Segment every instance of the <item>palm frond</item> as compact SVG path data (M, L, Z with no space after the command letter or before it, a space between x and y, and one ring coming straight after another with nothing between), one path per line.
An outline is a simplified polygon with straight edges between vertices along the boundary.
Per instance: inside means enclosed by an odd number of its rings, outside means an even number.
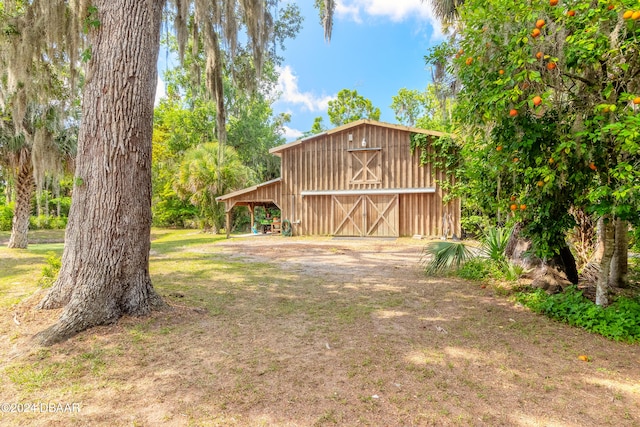
M496 261L500 261L504 260L504 252L513 228L490 227L484 232L481 249L488 257Z
M472 252L464 243L456 242L439 241L429 243L424 247L421 260L425 267L426 274L437 274L446 270L459 269L463 264L474 256Z

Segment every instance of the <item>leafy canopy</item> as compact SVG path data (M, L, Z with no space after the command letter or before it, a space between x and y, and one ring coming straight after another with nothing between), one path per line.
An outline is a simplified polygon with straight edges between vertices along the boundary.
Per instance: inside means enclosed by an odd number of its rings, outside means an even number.
M577 0L553 5L548 1L469 0L460 9L461 27L457 37L440 50L449 58L462 87L458 96L455 114L464 151L466 180L459 181L487 209L506 211L524 222L539 256L552 256L564 242L564 234L574 223L568 212L571 206L584 206L591 211L631 219L637 214L640 186L640 117L638 104L640 65L639 57L640 20L625 19L625 12L638 6L636 1L626 0L613 2Z

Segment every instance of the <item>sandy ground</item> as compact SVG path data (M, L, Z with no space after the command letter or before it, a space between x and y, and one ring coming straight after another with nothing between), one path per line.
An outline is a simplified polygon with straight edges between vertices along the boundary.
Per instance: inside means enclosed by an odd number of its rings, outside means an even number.
M425 277L419 263L423 240L302 239L262 236L184 248L187 257L203 257L227 265L246 265L246 274L208 273L189 277L179 293L169 285L179 277L179 262L175 274L153 277L157 287L175 308L144 319L122 319L118 324L92 329L63 344L47 349L25 350L29 335L54 319L57 313L37 313L24 303L20 312L21 327L11 323L12 313L2 313L2 402L31 401L78 402L82 409L76 413L0 413L1 425L272 426L450 426L640 426L640 346L616 343L529 312L508 299L499 288L455 279ZM69 381L46 374L46 369L75 370ZM206 309L197 308L193 301L201 301Z

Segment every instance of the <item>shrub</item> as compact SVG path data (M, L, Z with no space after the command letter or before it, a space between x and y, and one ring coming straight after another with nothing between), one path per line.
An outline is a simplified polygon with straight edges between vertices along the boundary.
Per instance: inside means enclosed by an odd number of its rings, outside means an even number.
M492 260L484 258L473 258L465 263L458 271L458 276L465 279L470 280L480 281L490 277L491 273L494 268Z
M58 229L62 229L66 228L67 222L67 217L60 217L40 215L38 216L31 216L30 219L30 226L29 226L31 230L43 230Z
M581 292L575 286L566 289L564 293L549 295L540 289L517 294L517 301L534 311L571 325L581 327L587 330L617 341L640 342L640 300L636 298L619 297L616 301L606 308L596 305L590 300L583 296Z
M41 287L46 288L51 287L55 281L58 275L59 271L61 267L61 257L53 252L48 252L46 262L47 264L43 267L42 272L42 276L39 280L38 283Z
M0 231L9 231L12 229L13 211L13 204L8 205L0 205Z

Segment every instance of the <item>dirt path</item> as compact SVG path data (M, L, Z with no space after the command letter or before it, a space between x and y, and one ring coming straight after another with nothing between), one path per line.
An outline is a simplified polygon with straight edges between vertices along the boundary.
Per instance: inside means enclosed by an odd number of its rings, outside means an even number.
M29 399L81 402L83 410L78 414L0 414L1 425L282 426L437 426L458 425L491 426L640 426L640 346L622 345L528 312L499 295L500 290L460 280L424 277L418 265L423 241L291 239L267 238L233 239L212 245L186 246L179 255L153 255L152 274L157 287L176 308L170 313L158 313L148 319L124 319L114 326L96 328L46 352L36 351L3 364L1 400ZM17 370L41 373L52 366L66 367L65 361L73 361L74 376L40 381L40 388L31 389L11 375ZM20 328L12 324L6 312L1 327L18 336L11 345L18 347L42 323L25 308ZM153 266L171 262L160 272L153 272ZM581 361L580 355L588 355L590 362Z

